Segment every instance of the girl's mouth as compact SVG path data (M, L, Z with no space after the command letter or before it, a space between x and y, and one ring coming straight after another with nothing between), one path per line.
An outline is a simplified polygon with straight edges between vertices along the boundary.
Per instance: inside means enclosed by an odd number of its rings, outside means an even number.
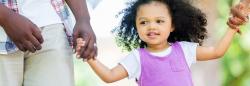
M159 33L155 32L151 32L147 33L147 36L150 38L155 38L160 35Z

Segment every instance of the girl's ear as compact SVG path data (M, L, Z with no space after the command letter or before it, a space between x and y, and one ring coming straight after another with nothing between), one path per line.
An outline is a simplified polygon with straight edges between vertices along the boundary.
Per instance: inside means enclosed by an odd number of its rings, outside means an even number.
M175 30L174 26L172 26L170 32L173 32Z

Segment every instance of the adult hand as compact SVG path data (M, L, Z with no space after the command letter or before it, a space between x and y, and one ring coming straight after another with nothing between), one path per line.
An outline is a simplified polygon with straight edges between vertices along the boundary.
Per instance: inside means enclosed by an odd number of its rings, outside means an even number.
M41 34L41 32L38 27L34 24L28 19L23 16L13 12L14 11L9 11L8 16L5 16L4 21L2 25L6 33L9 37L15 44L19 49L20 50L26 52L24 51L29 51L33 53L37 50L40 50L42 48L41 45L43 42L43 38Z
M95 58L95 57L97 54L96 39L96 37L93 31L89 21L82 21L80 22L76 22L76 24L74 28L73 35L73 46L76 52L77 38L81 38L85 41L85 45L81 47L81 49L79 53L79 54L81 58L89 60L89 59L94 58Z
M236 5L231 8L231 13L233 17L236 17L242 19L240 20L248 21L248 17L247 17L249 12L250 12L250 9L249 11L247 7L246 4L241 2L242 3L240 3Z
M231 8L231 15L232 15L229 19L227 23L230 28L237 29L240 34L239 30L239 26L245 24L248 20L248 15L250 11L248 7L247 8L247 4L246 2L242 2L238 4Z

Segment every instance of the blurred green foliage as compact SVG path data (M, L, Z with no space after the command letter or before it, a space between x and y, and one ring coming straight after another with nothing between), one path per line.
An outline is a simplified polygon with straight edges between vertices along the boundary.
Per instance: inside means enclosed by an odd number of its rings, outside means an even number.
M250 29L249 31L250 26L249 25L250 23L245 24L247 25L241 27L242 35L237 34L237 36L235 36L234 40L229 49L225 55L223 59L222 65L223 69L222 73L223 77L223 86L250 86L250 44L250 38L249 40L250 34ZM228 27L226 24L227 20L229 16L230 11L230 7L231 7L236 4L239 3L239 0L218 0L218 5L217 3L218 9L218 15L217 26L219 30L217 35L222 35Z
M95 74L87 63L88 62L84 62L80 59L74 59L74 66L75 70L74 68L75 78L75 86L102 86L100 82L102 81L95 75Z

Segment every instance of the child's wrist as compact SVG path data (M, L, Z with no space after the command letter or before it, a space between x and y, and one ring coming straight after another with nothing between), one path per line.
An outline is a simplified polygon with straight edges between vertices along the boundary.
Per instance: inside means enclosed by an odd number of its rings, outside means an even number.
M88 59L85 59L88 63L96 61L96 59L92 58Z
M234 33L239 33L240 35L240 29L236 29L230 28L228 30L233 33L236 34Z

